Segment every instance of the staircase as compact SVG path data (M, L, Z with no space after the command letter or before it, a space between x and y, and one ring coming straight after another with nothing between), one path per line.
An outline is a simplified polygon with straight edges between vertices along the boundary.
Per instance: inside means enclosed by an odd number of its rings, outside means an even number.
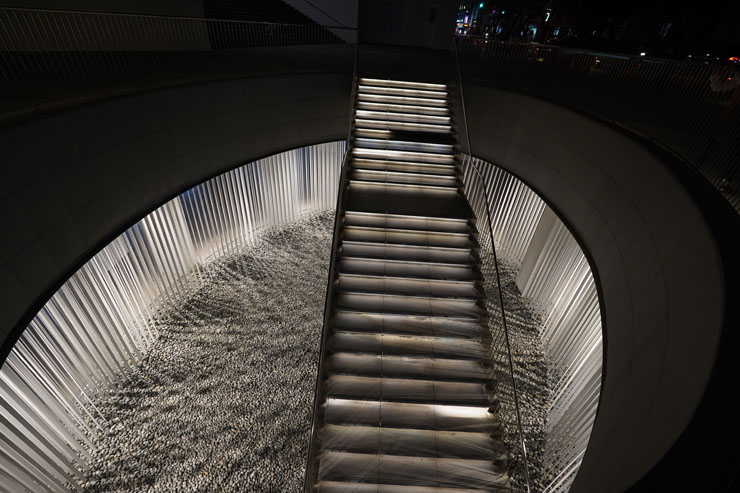
M361 78L357 90L348 175L338 218L339 236L335 245L333 294L327 303L331 315L327 323L307 479L307 490L322 493L474 493L510 490L496 401L489 357L487 319L480 279L473 214L460 189L454 135L445 85Z

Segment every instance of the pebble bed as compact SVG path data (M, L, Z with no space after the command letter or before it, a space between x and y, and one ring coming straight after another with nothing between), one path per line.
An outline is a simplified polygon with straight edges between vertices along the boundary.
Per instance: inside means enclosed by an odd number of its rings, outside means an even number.
M97 441L85 490L89 492L141 492L160 491L183 492L299 492L303 481L318 358L333 222L332 212L305 217L285 228L265 233L254 246L211 263L203 268L204 284L188 301L159 317L156 322L160 337L135 372L94 403L111 425Z

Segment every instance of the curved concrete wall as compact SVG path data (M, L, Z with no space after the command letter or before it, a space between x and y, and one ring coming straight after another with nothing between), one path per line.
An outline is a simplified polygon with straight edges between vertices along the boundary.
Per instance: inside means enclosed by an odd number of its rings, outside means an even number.
M0 231L4 231L0 247L0 362L12 346L5 342L11 333L17 336L58 286L88 258L136 220L184 190L240 164L283 151L323 141L345 139L352 74L323 73L273 76L218 82L169 89L109 101L59 113L0 129L0 212Z
M598 414L584 459L571 492L623 491L646 473L666 452L686 426L700 400L714 364L722 323L724 292L721 261L711 235L694 201L654 155L617 131L568 110L526 96L475 85L465 85L465 95L473 154L509 170L538 192L569 225L589 256L601 291L605 345L605 372Z

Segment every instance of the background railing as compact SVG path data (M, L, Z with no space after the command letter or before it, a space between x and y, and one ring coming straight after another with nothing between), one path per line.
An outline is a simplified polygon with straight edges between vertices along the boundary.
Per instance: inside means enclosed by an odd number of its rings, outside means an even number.
M728 66L715 66L636 56L604 53L528 43L503 42L465 36L456 40L463 80L521 92L566 106L637 133L670 151L714 185L736 210L740 212L740 76L740 68Z
M82 101L204 80L301 71L351 71L357 38L356 29L342 27L219 20L194 18L9 8L0 9L0 117L28 114Z

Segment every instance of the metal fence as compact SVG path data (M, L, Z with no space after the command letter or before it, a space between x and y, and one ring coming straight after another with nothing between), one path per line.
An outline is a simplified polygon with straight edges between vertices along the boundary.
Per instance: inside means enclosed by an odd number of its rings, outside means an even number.
M522 92L560 104L620 126L647 138L673 153L708 180L740 213L740 70L730 66L714 66L637 56L604 53L528 43L503 42L481 38L463 37L456 40L463 80Z
M67 11L0 8L0 112L8 116L38 112L64 104L216 78L227 78L296 71L352 71L357 35L356 29L330 26L283 24L191 18Z
M345 144L344 140L297 149L252 162L196 186L141 219L93 257L65 283L43 307L17 341L0 370L0 492L82 491L91 456L95 451L95 439L110 427L93 403L110 384L128 376L158 337L153 318L163 309L177 305L206 282L199 267L208 259L227 256L252 243L260 231L289 223L305 212L329 210L334 206Z

